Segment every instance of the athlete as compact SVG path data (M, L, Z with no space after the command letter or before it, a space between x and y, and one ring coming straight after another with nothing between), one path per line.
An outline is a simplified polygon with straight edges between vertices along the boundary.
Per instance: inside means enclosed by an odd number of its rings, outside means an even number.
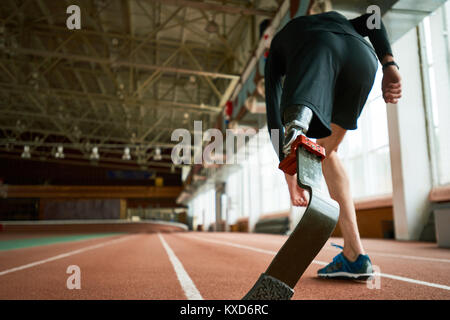
M377 57L383 67L382 91L385 102L395 104L401 96L401 77L395 62L385 27L381 20L378 28L371 28L371 14L365 14L355 19L349 20L337 12L332 11L319 14L294 18L273 37L265 67L265 88L268 128L280 130L278 146L275 147L281 161L289 152L291 144L300 133L317 139L317 143L325 148L327 154L322 164L323 172L331 198L338 202L340 207L339 224L344 240L343 250L326 266L318 271L318 277L336 277L354 279L365 279L373 273L371 262L362 245L357 225L355 209L350 191L349 180L342 164L337 155L337 150L347 131L357 129L357 121L373 85L378 65ZM296 206L306 206L308 202L308 193L298 186L296 176L285 175L292 203ZM365 41L363 37L368 37L372 45Z

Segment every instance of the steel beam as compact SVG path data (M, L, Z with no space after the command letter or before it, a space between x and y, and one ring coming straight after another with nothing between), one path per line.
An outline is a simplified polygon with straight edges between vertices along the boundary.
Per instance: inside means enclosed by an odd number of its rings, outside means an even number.
M198 1L186 0L154 0L162 3L165 5L174 6L187 7L204 10L211 11L221 12L233 15L253 15L271 17L275 15L276 11L271 11L262 9L234 6L217 4Z
M24 92L34 92L49 96L59 97L65 99L72 99L75 97L81 100L87 100L92 99L96 101L101 101L107 103L122 103L116 96L102 94L100 93L86 92L75 90L48 88L42 88L36 89L31 86L23 85L17 85L9 83L0 82L0 90L7 92L14 92L20 94ZM151 99L146 99L128 98L122 101L133 107L144 105L148 105L154 108L166 108L169 106L180 109L191 109L191 111L195 110L199 112L210 112L217 113L221 111L220 107L211 106L200 104L200 105L189 103L176 102Z
M215 78L232 79L240 78L240 76L236 74L230 74L211 71L197 70L193 69L177 68L164 66L152 65L144 63L134 62L123 60L119 60L115 61L108 58L95 57L76 54L71 54L42 50L22 48L11 48L11 50L20 54L44 57L49 58L64 59L78 61L94 63L103 65L108 64L108 65L114 63L115 66L120 67L131 67L146 70L156 70L164 72L177 73L189 74Z

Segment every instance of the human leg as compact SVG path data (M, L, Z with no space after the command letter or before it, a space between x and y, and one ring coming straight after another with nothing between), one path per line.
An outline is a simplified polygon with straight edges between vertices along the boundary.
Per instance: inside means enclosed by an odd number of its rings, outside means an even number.
M317 140L317 143L327 149L327 156L322 163L323 173L331 197L339 203L340 209L338 222L344 239L344 244L343 251L336 256L331 263L318 271L318 277L331 278L356 279L364 280L373 275L372 265L370 259L365 253L359 234L355 209L351 195L350 190L349 180L342 164L337 154L337 150L344 137L346 130L335 124L331 123L332 135L326 138Z
M344 247L343 252L345 257L351 261L355 261L359 254L365 254L360 238L357 224L355 208L350 191L350 186L348 177L344 168L337 154L337 150L345 135L346 130L333 123L331 124L332 134L328 137L316 140L318 144L324 147L327 152L327 156L322 163L323 173L331 197L340 204L340 211L338 223L344 239Z

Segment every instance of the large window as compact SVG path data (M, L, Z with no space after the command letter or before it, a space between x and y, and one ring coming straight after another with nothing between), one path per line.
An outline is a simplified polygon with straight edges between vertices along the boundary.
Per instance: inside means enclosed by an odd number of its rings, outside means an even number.
M246 147L239 150L238 153L243 153L245 149L248 154L245 161L240 162L239 168L229 175L226 182L226 190L227 198L229 223L232 224L241 217L252 217L252 222L263 214L290 210L290 201L288 189L282 171L277 168L279 161L273 148L268 133L267 128L262 128L257 135L253 137Z
M249 143L244 147L238 150L238 158L246 160L240 161L238 165L226 165L222 168L228 172L226 174L225 195L222 200L226 202L226 212L222 212L223 219L228 218L228 224L235 224L239 218L245 217L249 219L252 226L262 214L266 214L290 210L290 199L287 185L285 181L283 172L277 168L279 161L270 140L267 128L262 128L257 135L252 137ZM204 191L198 193L194 199L189 203L190 212L195 218L196 224L202 224L207 227L215 221L214 189L204 187Z
M429 16L425 18L419 27L420 35L425 97L430 151L432 163L433 181L433 185L442 185L450 183L450 75L450 42L449 38L450 24L450 2L447 1L444 5Z
M196 196L189 204L189 208L194 219L194 226L203 225L204 230L207 230L211 224L215 222L215 190L211 186L207 186L200 192Z
M348 130L338 152L349 176L352 194L355 199L388 194L392 193L392 185L390 164L389 145L387 122L386 105L382 97L381 85L382 75L381 64L379 66L373 88L369 96L366 104L358 121L358 130Z
M284 177L284 173L278 168L279 160L275 151L271 143L267 129L263 128L260 133L259 142L260 140L259 157L260 161L259 172L261 184L261 209L263 214L289 210L290 206L290 200L288 188Z

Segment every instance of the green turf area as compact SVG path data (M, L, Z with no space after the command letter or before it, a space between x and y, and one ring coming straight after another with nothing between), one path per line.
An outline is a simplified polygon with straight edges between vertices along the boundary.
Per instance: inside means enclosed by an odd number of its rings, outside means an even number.
M41 237L23 239L19 239L0 241L0 251L17 249L31 247L46 245L57 243L79 241L88 239L108 237L122 234L124 233L96 233L94 234L84 234L63 236Z

